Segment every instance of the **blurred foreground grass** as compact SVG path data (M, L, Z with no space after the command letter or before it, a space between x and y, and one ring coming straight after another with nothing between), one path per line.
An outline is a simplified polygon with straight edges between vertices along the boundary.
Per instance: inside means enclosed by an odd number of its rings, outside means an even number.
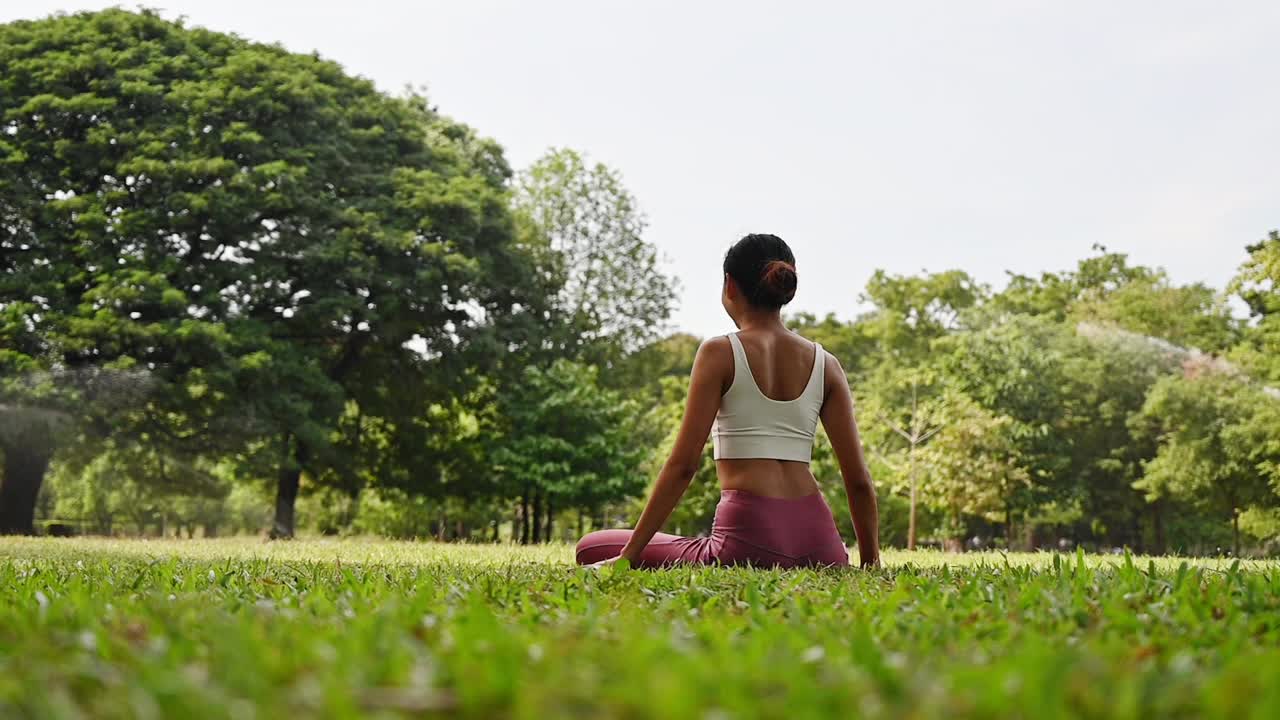
M710 568L596 574L572 567L570 546L523 547L313 539L274 544L252 539L176 541L0 538L0 717L354 717L358 716L726 718L749 717L1280 717L1280 565L1273 563L1062 555L887 553L884 571L770 571Z

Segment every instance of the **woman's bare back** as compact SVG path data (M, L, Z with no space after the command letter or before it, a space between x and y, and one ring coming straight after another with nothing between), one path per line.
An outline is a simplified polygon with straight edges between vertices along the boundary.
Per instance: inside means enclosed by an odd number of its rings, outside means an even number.
M803 393L812 373L816 350L814 343L791 331L754 329L737 333L747 358L751 379L766 398L779 402L791 401ZM722 459L716 461L718 478L723 489L741 490L768 497L794 498L815 494L819 489L808 463L768 459ZM726 391L735 378L728 372L723 387Z

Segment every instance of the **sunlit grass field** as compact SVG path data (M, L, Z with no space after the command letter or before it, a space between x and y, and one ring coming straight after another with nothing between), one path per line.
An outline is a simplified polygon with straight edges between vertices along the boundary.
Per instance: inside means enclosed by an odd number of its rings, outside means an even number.
M1108 717L1280 718L1280 566L1274 563L1063 555L888 553L883 571L771 571L709 568L595 573L574 568L567 545L522 548L351 540L270 543L249 539L174 541L3 539L0 543L0 717L191 717L234 718L406 716L499 718Z

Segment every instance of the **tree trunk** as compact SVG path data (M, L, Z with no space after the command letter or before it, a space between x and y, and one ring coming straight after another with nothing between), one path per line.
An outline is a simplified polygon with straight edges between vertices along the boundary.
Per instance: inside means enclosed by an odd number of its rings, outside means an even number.
M521 496L520 511L520 544L525 545L529 544L529 531L530 527L529 510L530 503L529 498L529 491L527 487Z
M288 539L294 536L295 505L300 486L301 469L288 464L279 471L274 521L270 534L270 539Z
M918 492L914 461L915 442L913 441L908 450L908 473L910 489L908 534L907 549L912 550L916 549L917 531L917 504Z
M50 453L42 450L10 445L4 449L4 472L0 482L0 534L34 534L34 517L37 498L50 461Z
M953 553L961 553L964 549L964 541L963 532L959 537L951 536L946 537L943 541L945 551ZM953 512L951 519L952 528L950 532L958 532L961 527L961 515L957 512Z
M1238 508L1233 508L1233 556L1238 558L1240 554L1240 540L1239 517L1240 513Z
M299 440L295 443L290 435L286 434L283 438L284 451L278 479L274 522L269 537L273 539L291 539L295 532L295 506L300 487L302 468L307 459L306 447Z
M917 530L917 487L914 473L910 478L909 520L907 550L914 550L916 546Z
M134 505L135 510L129 513L128 517L133 526L133 535L137 537L145 536L147 531L147 519L146 514L135 508L140 506Z
M1153 513L1154 539L1155 545L1154 550L1155 554L1162 555L1167 552L1167 543L1164 522L1164 504L1163 500L1158 500L1152 505Z
M349 491L349 502L345 511L342 516L342 530L349 531L359 513L360 503L362 488L358 487Z
M531 533L532 541L536 543L541 541L542 533L542 514L541 510L542 502L541 493L535 492L532 502L532 526Z
M1144 505L1135 505L1133 515L1133 522L1132 533L1136 538L1136 543L1140 549L1141 555L1153 555L1151 541L1151 539L1146 532L1146 514Z
M545 538L545 542L551 542L553 533L553 516L554 512L553 505L551 498L548 496L546 499L546 515Z
M1012 519L1012 501L1006 496L1005 503L1005 538L1006 544L1005 549L1009 551L1013 551L1014 535L1014 529Z

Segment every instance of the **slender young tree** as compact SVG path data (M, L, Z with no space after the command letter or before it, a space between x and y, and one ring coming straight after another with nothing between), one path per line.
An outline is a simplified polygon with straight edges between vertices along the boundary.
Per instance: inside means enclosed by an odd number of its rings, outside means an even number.
M919 469L917 460L918 450L944 428L945 422L933 404L921 407L918 384L914 379L910 383L910 404L898 414L905 415L905 422L896 422L883 412L877 413L878 420L899 437L906 444L900 455L904 456L900 464L889 460L884 454L880 453L887 463L899 467L906 478L909 494L909 511L907 541L907 550L915 550L917 538L917 515L919 496Z
M660 336L675 302L676 281L663 271L657 247L644 238L645 220L634 197L623 184L619 173L600 163L589 165L582 155L570 149L553 149L517 177L514 198L515 212L522 240L537 264L537 273L554 292L544 338L554 356L608 366Z

